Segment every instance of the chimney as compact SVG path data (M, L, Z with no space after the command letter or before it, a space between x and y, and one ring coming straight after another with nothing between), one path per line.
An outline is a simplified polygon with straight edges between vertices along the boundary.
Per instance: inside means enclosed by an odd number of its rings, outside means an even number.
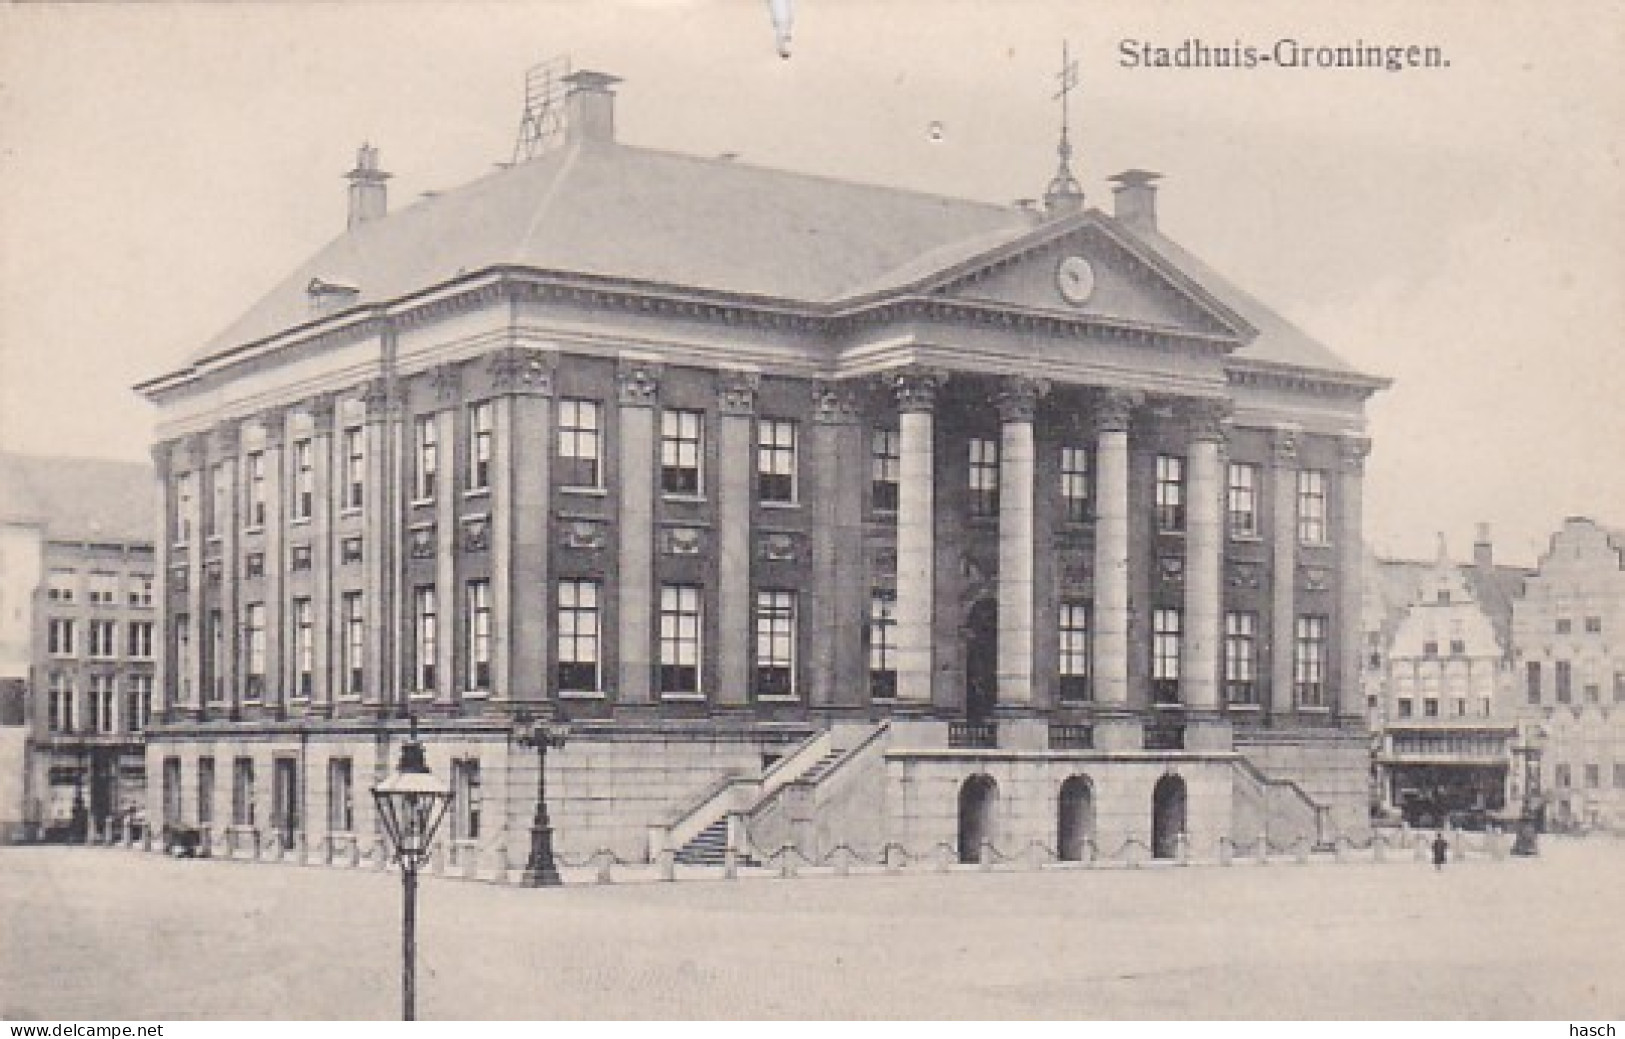
M1487 569L1493 567L1493 545L1491 540L1490 527L1488 523L1477 523L1475 541L1473 547L1473 558L1475 567Z
M616 76L582 69L563 78L568 87L565 103L566 138L568 142L614 143L614 85L622 81Z
M1155 231L1157 227L1156 216L1156 182L1162 175L1149 170L1130 169L1109 178L1113 182L1114 216L1132 230L1141 231Z
M349 192L349 206L347 228L352 229L366 222L382 218L387 213L387 191L386 182L392 175L378 169L378 150L365 142L358 151L356 167L345 176L350 183Z

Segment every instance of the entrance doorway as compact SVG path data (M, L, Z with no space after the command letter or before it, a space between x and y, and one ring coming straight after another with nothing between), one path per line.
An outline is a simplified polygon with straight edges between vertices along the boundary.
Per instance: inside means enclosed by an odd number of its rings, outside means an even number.
M1086 776L1074 775L1064 781L1059 792L1057 812L1057 856L1062 861L1086 861L1090 841L1094 838L1094 813L1091 782Z
M1156 784L1153 795L1152 852L1154 858L1175 858L1178 851L1178 838L1186 829L1186 786L1184 780L1176 775L1164 775Z
M974 863L979 861L982 844L992 841L995 827L998 790L996 782L989 775L977 774L968 778L962 786L959 798L958 856L961 863Z
M291 848L300 823L297 777L297 761L290 758L277 758L274 764L273 791L273 825L277 831L283 848Z
M997 696L998 619L996 601L982 598L970 608L965 627L966 667L966 719L972 722L986 721L991 717Z

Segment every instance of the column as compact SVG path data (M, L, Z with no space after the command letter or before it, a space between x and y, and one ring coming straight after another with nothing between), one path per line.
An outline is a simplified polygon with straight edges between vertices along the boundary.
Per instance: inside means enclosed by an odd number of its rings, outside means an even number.
M386 471L392 400L384 377L370 380L363 389L364 423L363 559L364 574L363 607L366 627L363 692L364 701L372 706L386 703L387 693L386 669L391 665L386 643L385 585L388 578L388 537L386 526L389 511L394 503L388 500ZM340 641L348 638L341 626L338 630ZM348 682L348 676L340 676L340 682Z
M334 697L336 669L333 650L336 644L332 638L334 605L332 595L334 560L331 543L333 522L333 479L334 429L336 401L330 394L312 400L313 515L310 522L313 632L313 668L311 702L319 710L331 713Z
M235 477L239 463L240 432L234 424L218 427L215 433L214 456L219 465L215 475L222 485L218 492L211 488L215 509L214 528L218 543L220 581L217 602L224 629L219 659L214 662L216 677L225 691L225 706L233 719L241 715L242 689L240 659L242 630L239 547L241 526L238 514L239 497Z
M753 623L751 573L754 423L759 379L754 373L735 371L718 374L719 411L717 501L718 593L718 703L742 706L750 701L751 662L749 658Z
M932 701L934 602L934 409L937 390L943 380L941 373L921 368L912 368L893 375L892 384L900 415L899 502L897 520L897 593L896 610L897 706L921 712L929 708Z
M263 698L268 707L283 708L287 699L286 678L284 668L284 628L286 613L285 549L284 528L287 506L283 496L284 453L286 438L286 413L280 409L271 409L261 415L266 507L263 537L265 632L265 687Z
M619 656L619 701L628 705L652 703L653 524L655 476L655 409L658 399L660 367L650 362L623 360L618 368L620 505L617 568L618 602L617 645Z
M1337 652L1339 682L1335 709L1345 728L1359 724L1365 712L1361 686L1363 648L1361 634L1363 555L1363 477L1364 461L1371 448L1370 439L1360 435L1340 438L1338 483L1334 491L1338 517L1337 536L1337 611L1334 643Z
M1270 686L1268 708L1272 716L1284 716L1292 712L1294 696L1293 682L1297 527L1296 504L1297 460L1297 430L1289 428L1278 428L1272 432L1272 461L1270 477L1272 506L1271 543L1272 550L1271 589Z
M462 618L463 603L456 577L457 547L456 536L459 462L465 450L457 438L457 415L461 400L461 390L456 368L448 365L438 370L436 380L439 409L435 415L437 466L437 482L434 510L435 517L436 701L443 704L452 704L465 686L464 676L457 671L456 645Z
M203 569L204 541L201 520L201 506L205 485L206 451L203 436L194 434L186 443L186 468L190 471L191 501L185 508L186 514L182 522L189 531L186 561L186 585L188 630L185 635L189 649L188 673L182 680L185 686L184 707L192 719L200 718L205 697L204 682L205 640L207 629L203 599Z
M814 402L808 472L812 482L809 500L812 511L811 552L813 571L809 650L809 704L816 708L855 708L867 703L867 668L863 639L869 611L870 588L863 567L863 489L869 478L868 458L858 417L858 405L851 386L840 382L819 382L811 388Z
M511 630L514 608L511 583L514 577L512 544L514 497L512 473L514 464L514 401L512 397L499 395L492 398L492 484L488 500L487 539L490 556L490 585L492 614L491 677L490 697L494 700L511 699L512 657Z
M161 442L150 448L158 492L156 496L157 512L152 528L155 533L153 573L153 614L155 621L155 654L153 666L154 715L166 723L171 721L175 702L171 696L169 682L174 667L173 656L172 610L168 600L173 536L169 520L170 510L174 505L171 458L173 445L169 442Z
M533 701L545 700L551 687L547 665L552 624L548 543L555 354L533 348L511 347L498 353L493 360L493 385L497 393L509 395L509 425L503 429L499 407L497 488L493 511L493 573L498 585L506 588L506 612L498 614L499 645L507 643L506 655L497 658L507 669L498 689L504 696Z
M997 669L997 704L1001 707L1024 707L1032 705L1034 623L1035 457L1034 423L1039 400L1047 390L1047 384L1030 378L1015 377L1005 380L996 398L1001 423L997 606L998 610Z
M1097 707L1096 746L1102 750L1135 749L1141 747L1143 724L1129 713L1128 692L1129 550L1129 432L1134 408L1140 403L1140 394L1112 388L1103 392L1096 405L1096 512L1094 558L1093 639L1094 694Z
M1228 750L1232 744L1220 710L1219 660L1222 641L1222 584L1223 506L1222 451L1229 403L1219 400L1191 401L1186 410L1189 427L1188 472L1181 673L1182 698L1187 709L1186 747L1195 750Z

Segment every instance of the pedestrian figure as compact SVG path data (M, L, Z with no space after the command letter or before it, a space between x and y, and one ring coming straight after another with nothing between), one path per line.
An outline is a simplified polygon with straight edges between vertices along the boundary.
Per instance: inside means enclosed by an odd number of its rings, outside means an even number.
M1447 859L1449 844L1441 831L1432 843L1432 857L1436 870L1441 870Z

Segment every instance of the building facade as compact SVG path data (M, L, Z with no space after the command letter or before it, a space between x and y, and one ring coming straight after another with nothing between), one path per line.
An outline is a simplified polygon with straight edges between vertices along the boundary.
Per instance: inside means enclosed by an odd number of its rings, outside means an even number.
M642 149L613 139L613 77L573 74L560 146L460 189L388 213L376 153L365 147L351 175L351 227L192 359L140 388L160 409L163 712L148 741L150 795L166 819L207 826L217 847L272 842L343 855L377 840L366 789L390 767L409 714L458 795L449 835L456 853L518 852L534 808L537 757L519 740L538 716L566 720L570 742L545 760L559 847L639 858L686 849L731 816L755 847L957 847L963 856L1042 843L1069 857L1138 842L1157 855L1273 830L1282 844L1365 827L1367 758L1359 641L1363 402L1379 387L1189 255L1156 228L1155 175L1133 170L1116 177L1114 214L1087 207L1063 160L1042 209L997 206Z
M1537 754L1539 780L1549 825L1618 828L1625 825L1625 637L1625 535L1583 517L1570 517L1555 534L1513 610L1513 640L1522 720L1528 747Z
M1481 527L1472 565L1458 565L1449 558L1441 535L1438 555L1431 564L1373 560L1367 595L1380 605L1367 611L1366 689L1376 743L1374 761L1374 799L1379 809L1417 826L1438 826L1453 818L1470 826L1520 808L1521 776L1516 757L1519 709L1514 696L1510 634L1511 604L1524 574L1517 568L1495 565L1487 531Z
M0 840L107 839L144 813L146 785L142 731L153 715L159 627L151 520L157 509L152 470L142 463L0 454L0 682L5 690L0 710L4 780L0 792Z

